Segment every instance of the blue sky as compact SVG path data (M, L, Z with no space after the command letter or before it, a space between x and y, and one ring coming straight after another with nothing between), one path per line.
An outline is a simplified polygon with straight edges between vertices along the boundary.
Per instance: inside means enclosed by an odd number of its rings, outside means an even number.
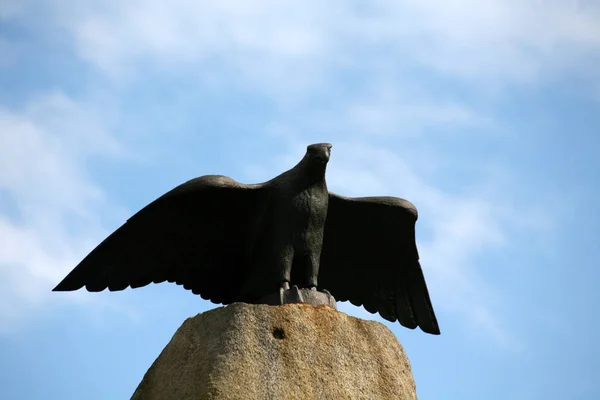
M221 173L243 182L261 182L294 165L310 143L327 141L334 144L328 175L329 189L344 195L392 195L409 199L418 207L417 243L443 335L435 337L386 323L403 344L411 361L420 399L600 399L600 324L595 318L600 300L598 262L600 135L600 4L592 1L475 0L439 1L274 1L128 1L0 0L0 399L114 399L130 397L143 375L184 319L214 306L175 285L164 284L116 293L49 292L90 250L134 212L183 181L204 174ZM343 312L384 322L361 309L341 303Z

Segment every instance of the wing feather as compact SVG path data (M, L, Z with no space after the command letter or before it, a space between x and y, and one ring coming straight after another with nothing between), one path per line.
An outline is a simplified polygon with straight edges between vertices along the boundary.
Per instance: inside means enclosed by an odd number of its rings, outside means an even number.
M398 320L400 324L413 330L418 326L427 333L436 334L440 333L421 266L415 240L415 224L418 216L416 208L408 201L392 197L375 197L349 198L330 193L319 277L319 286L330 291L339 301L349 301L355 305L363 305L366 310L372 313L378 313L384 318L392 322Z
M146 286L151 283L174 282L210 301L227 304L235 301L240 292L251 259L253 246L258 235L260 216L266 202L268 187L264 185L243 185L227 177L214 175L196 178L181 185L154 201L137 213L96 247L54 290L59 291L70 291L85 287L89 291L101 291L107 289L115 291Z

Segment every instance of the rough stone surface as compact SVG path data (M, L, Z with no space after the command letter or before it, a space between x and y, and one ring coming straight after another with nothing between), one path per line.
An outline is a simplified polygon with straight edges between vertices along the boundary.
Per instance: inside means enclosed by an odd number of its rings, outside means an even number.
M246 399L392 399L397 400L416 399L416 390L409 361L401 345L391 331L379 322L360 320L325 306L315 307L304 304L291 304L276 306L235 303L228 306L211 310L186 320L145 375L132 398L136 400Z

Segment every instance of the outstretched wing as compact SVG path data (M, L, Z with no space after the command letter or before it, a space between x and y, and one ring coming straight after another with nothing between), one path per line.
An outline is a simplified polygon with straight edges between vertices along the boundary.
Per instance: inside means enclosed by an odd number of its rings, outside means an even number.
M413 329L418 326L427 333L436 334L440 333L420 263L415 240L415 225L417 218L417 210L409 201L392 197L379 197L347 198L330 193L328 212L325 229L319 276L319 286L330 291L334 297L340 301L348 301L357 306L363 305L366 310L372 313L378 312L384 318L393 322L397 320L405 327Z
M226 176L211 175L190 180L162 196L137 213L93 250L53 291L77 290L83 287L92 292L101 291L107 288L112 291L123 290L128 287L135 288L166 281L174 282L212 302L227 304L235 301L240 292L250 261L251 254L268 191L268 185L243 185Z

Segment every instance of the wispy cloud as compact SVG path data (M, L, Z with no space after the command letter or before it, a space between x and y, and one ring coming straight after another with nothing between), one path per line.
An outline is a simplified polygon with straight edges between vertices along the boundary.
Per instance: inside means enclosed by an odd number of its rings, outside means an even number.
M2 153L0 160L0 234L2 241L0 248L0 275L2 303L5 307L0 308L0 326L7 328L30 308L39 306L48 299L49 291L80 258L84 249L89 249L105 233L99 221L101 214L106 213L110 203L103 189L93 182L87 174L86 164L92 156L114 156L120 153L120 144L101 127L101 119L85 106L58 92L34 99L25 108L17 110L0 109L0 146Z
M196 68L227 65L223 73L240 72L236 77L255 82L286 82L288 86L311 87L337 68L407 70L419 66L471 81L485 79L495 84L507 81L537 81L562 70L575 67L580 61L596 54L600 44L599 7L592 1L487 0L425 1L375 1L366 6L351 2L333 1L325 9L320 2L292 0L280 1L266 0L252 3L230 0L217 2L177 0L167 4L159 1L103 2L53 3L54 17L73 35L80 56L99 68L112 74L132 73L139 65L149 63L162 70L178 67ZM202 77L209 79L216 71L206 68Z

